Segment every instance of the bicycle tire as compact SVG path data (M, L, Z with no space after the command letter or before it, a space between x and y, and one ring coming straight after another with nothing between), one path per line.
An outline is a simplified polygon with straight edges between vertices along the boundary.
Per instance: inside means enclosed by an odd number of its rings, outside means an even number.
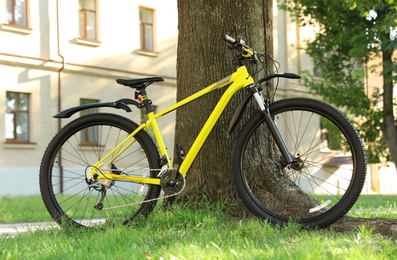
M43 201L48 211L56 222L62 226L89 227L114 223L126 224L138 216L149 214L155 206L161 190L159 185L146 185L122 181L112 181L103 179L107 187L101 210L98 203L102 193L97 189L88 186L86 179L87 170L103 156L110 151L129 134L133 132L139 125L124 117L118 115L105 113L97 113L84 116L74 120L61 129L50 142L43 156L40 168L40 189ZM136 142L129 147L114 163L110 170L118 174L134 175L156 177L158 173L160 158L155 144L145 131L139 131L135 137Z
M241 199L254 214L273 223L284 225L292 221L307 227L324 227L329 225L345 215L354 204L359 196L364 185L367 167L367 163L363 143L355 128L344 115L332 106L320 101L306 98L292 98L275 102L270 105L270 113L278 126L282 136L286 142L289 152L297 158L303 167L295 170L288 166L281 165L281 154L273 149L270 158L265 158L264 150L269 147L269 138L264 137L267 128L264 116L260 113L256 114L248 121L238 137L233 154L233 178Z

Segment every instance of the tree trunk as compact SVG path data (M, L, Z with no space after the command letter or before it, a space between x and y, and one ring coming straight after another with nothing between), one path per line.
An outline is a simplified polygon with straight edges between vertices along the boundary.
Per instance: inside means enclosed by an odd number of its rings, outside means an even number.
M192 1L178 0L178 25L179 31L177 65L177 75L178 83L177 100L179 101L214 82L223 78L233 72L235 68L232 61L235 52L228 50L226 43L221 40L221 35L226 33L233 37L243 39L260 53L272 53L272 1L250 1L238 0L222 1L200 0ZM231 166L231 153L234 145L237 128L229 137L227 133L228 125L243 94L238 93L232 100L205 143L188 173L187 184L184 193L190 197L204 196L211 201L224 200L228 198L234 199L235 193L232 183ZM223 92L218 91L185 106L177 111L176 118L175 143L181 146L187 152ZM264 70L270 72L270 65Z
M178 81L177 100L179 101L208 85L232 73L235 68L232 62L233 56L239 53L228 50L227 45L221 40L220 36L225 33L237 38L242 38L259 53L272 54L272 1L252 1L248 3L242 0L224 1L216 1L204 0L190 1L178 0L179 36L178 41L177 74ZM240 205L233 183L232 176L231 162L232 153L239 129L235 130L231 135L227 135L228 125L242 96L246 93L236 95L219 120L197 157L189 171L186 182L186 186L180 200L187 197L200 201L203 197L209 202L228 201L228 207L236 204L238 210L232 210L233 214L246 215L245 207ZM275 211L302 217L307 215L316 202L299 189L283 172L283 167L280 161L280 154L273 149L273 139L265 131L255 135L255 139L246 150L252 151L244 156L249 156L250 171L246 171L247 178L255 178L255 188L257 196ZM187 152L207 119L219 98L223 94L220 90L185 106L178 110L176 116L176 131L175 142ZM240 125L244 125L244 121L257 111L257 105L252 102L253 109L247 109ZM273 68L269 59L269 64L265 64L264 73L269 74ZM284 197L292 190L297 190L292 199ZM251 69L251 74L259 68L255 67ZM258 75L253 76L259 80Z
M230 74L234 71L232 60L234 53L228 50L226 44L220 40L220 36L225 33L237 38L242 38L259 52L272 54L272 1L246 1L240 0L220 1L200 0L192 1L178 0L178 20L179 26L177 69L178 86L177 97L178 101L198 91L204 87ZM205 143L188 173L186 187L179 200L188 197L198 200L204 198L209 201L224 201L228 199L229 207L238 200L232 181L231 168L231 153L233 149L238 129L228 136L226 132L235 109L244 94L237 94L227 108ZM211 94L181 108L177 111L176 118L175 143L181 146L185 151L189 151L191 145L223 92L211 92ZM268 149L257 150L253 152L252 158L259 157L262 161L267 158L266 169L261 169L263 174L258 178L258 189L263 189L263 196L277 204L283 204L282 196L284 187L290 189L292 185L287 177L283 185L274 185L274 179L265 172L270 172L272 176L278 171L282 177L280 166L277 162L277 156L268 144L257 145ZM360 225L368 225L374 228L375 232L388 235L396 231L396 221L379 219L373 220L344 217L333 225L332 229L336 231L344 231L358 229ZM304 196L296 195L297 203L305 201ZM268 74L272 69L271 64L267 64L264 69ZM289 205L290 210L299 210L299 206ZM260 138L259 142L271 142L266 138ZM242 121L246 120L250 115L246 114ZM240 212L245 207L237 206Z
M382 131L385 143L389 149L391 157L397 167L397 129L395 123L394 113L393 92L393 71L394 70L390 69L392 62L392 53L391 53L385 49L387 47L382 47L383 75L383 122Z

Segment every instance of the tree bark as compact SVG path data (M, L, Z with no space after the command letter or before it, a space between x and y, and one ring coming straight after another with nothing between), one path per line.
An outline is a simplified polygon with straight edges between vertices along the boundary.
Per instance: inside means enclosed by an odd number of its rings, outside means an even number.
M220 40L220 36L225 33L237 38L242 38L259 53L272 54L272 1L252 1L248 4L245 0L216 1L204 0L190 1L178 0L178 21L179 27L177 65L177 77L178 81L177 100L179 101L208 85L232 73L235 68L232 62L232 57L238 53L229 51L226 44ZM232 179L231 159L234 146L239 129L235 130L231 135L227 135L228 126L240 99L246 92L236 96L219 120L194 162L189 171L186 182L186 186L180 200L187 197L197 199L205 198L209 202L228 201L228 206L240 204ZM289 216L307 217L312 207L319 205L316 201L300 189L285 173L280 158L280 153L274 149L273 140L267 130L255 133L254 141L247 144L245 166L247 179L255 178L254 192L259 199L275 212ZM220 90L183 107L176 112L176 128L175 143L188 151L195 138L222 94ZM252 102L253 109L247 109L240 126L254 113L258 111L257 105ZM249 213L244 206L239 205L238 210L234 210L233 214L244 216ZM264 65L263 73L268 75L273 69L270 59L264 58L269 63ZM258 67L254 67L250 71L252 75ZM257 79L261 78L257 75L253 75ZM267 91L272 87L266 86ZM293 192L295 196L289 196Z
M221 40L221 35L226 33L233 37L244 39L251 46L261 53L272 53L272 1L250 1L238 0L220 1L202 0L192 1L178 0L178 25L179 31L177 65L177 77L178 81L177 100L179 101L214 82L223 78L233 72L235 68L232 61L235 52L228 50L226 43ZM231 179L231 154L235 139L235 134L227 135L228 125L234 113L236 107L243 95L238 93L232 100L205 143L188 173L187 184L184 193L190 197L205 197L211 201L225 200L227 198L235 198L235 193ZM175 143L183 147L187 152L223 92L221 91L209 95L183 107L177 111L176 118ZM265 70L270 71L270 63Z

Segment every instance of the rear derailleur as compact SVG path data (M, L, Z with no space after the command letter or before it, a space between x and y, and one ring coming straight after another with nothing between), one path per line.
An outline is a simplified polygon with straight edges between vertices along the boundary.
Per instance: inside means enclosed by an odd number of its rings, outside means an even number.
M98 175L96 174L92 174L91 170L92 169L88 168L86 169L85 178L89 190L93 189L99 192L100 193L100 197L94 207L96 210L101 211L103 208L103 202L106 195L107 189L111 188L114 185L115 181L108 179L98 179ZM121 174L121 173L114 164L109 165L111 166L106 166L102 165L96 169L102 174L109 173L111 173L110 172L114 174Z

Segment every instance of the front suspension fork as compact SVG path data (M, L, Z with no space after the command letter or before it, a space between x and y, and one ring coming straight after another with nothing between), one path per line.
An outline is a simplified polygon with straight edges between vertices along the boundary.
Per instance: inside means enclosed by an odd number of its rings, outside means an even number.
M297 164L297 161L295 157L293 157L289 151L287 146L282 136L281 135L279 130L270 113L270 105L269 100L265 100L256 86L257 85L251 86L251 90L254 91L254 97L259 106L264 117L267 125L275 142L285 161L286 165L293 165Z

